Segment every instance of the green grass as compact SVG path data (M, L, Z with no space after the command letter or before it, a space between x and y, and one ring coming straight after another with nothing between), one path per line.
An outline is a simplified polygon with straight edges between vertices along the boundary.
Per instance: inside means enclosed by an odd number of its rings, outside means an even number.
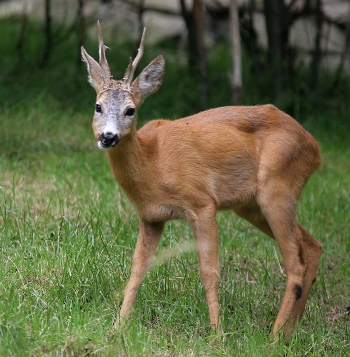
M0 356L27 355L78 356L91 354L103 356L118 355L142 356L161 355L205 356L218 355L254 356L261 355L295 355L344 356L349 345L349 316L345 309L350 305L349 295L350 287L348 276L350 243L349 228L350 185L348 179L350 152L324 149L324 165L311 179L303 194L299 207L300 220L322 244L324 249L318 280L313 289L305 316L296 335L288 346L270 341L269 333L281 300L285 278L280 268L281 259L275 243L230 213L219 213L221 274L220 298L226 338L214 335L208 327L209 321L203 289L200 284L196 254L192 252L177 255L151 271L140 291L130 325L123 333L114 332L111 326L122 300L124 285L129 275L131 258L137 235L137 217L113 180L104 154L97 149L91 133L89 116L63 110L46 106L44 98L40 98L29 107L7 109L1 124L3 139L1 143L1 202L0 319ZM157 254L162 257L164 250L173 250L184 240L194 240L189 229L184 223L170 222Z
M350 150L347 142L349 107L343 97L321 101L315 106L303 99L296 95L288 101L291 108L300 107L299 118L321 143L323 166L310 180L302 195L299 205L299 220L321 243L324 250L317 279L310 296L304 317L290 343L274 342L269 335L280 304L285 282L280 253L275 242L229 212L219 212L221 282L219 291L224 335L216 335L210 330L205 295L200 283L197 258L191 244L193 237L189 227L181 222L169 222L157 252L157 259L139 292L130 324L120 331L113 330L112 326L123 298L123 290L130 273L133 250L136 242L138 218L113 179L104 153L98 150L92 135L91 122L94 99L93 89L88 87L85 71L64 66L71 58L67 55L63 58L54 57L48 68L16 71L10 67L1 75L6 87L0 87L2 108L0 156L0 356L317 356L348 356L350 347L349 324L350 212ZM145 119L161 116L174 118L197 111L190 77L179 80L184 69L176 60L170 59L163 88L146 102L139 115ZM228 104L227 84L213 81L217 100L214 95L208 106ZM256 88L246 100L252 104L259 101ZM210 64L224 77L224 62ZM248 81L247 88L254 88L253 81ZM16 28L6 26L8 32ZM309 100L315 102L315 95Z

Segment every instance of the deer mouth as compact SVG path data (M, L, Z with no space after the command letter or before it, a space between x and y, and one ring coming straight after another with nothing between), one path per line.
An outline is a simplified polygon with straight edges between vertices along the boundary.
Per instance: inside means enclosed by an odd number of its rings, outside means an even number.
M108 150L115 146L119 141L119 137L117 134L113 134L109 132L105 133L103 133L99 136L98 147L103 150Z
M112 148L113 146L110 145L108 146L104 144L100 141L98 141L98 148L102 150L106 150L106 151Z

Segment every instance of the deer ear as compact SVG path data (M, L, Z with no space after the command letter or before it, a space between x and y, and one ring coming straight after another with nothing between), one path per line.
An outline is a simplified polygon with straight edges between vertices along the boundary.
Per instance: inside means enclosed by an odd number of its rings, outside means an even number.
M99 89L103 79L103 71L100 65L88 54L84 48L85 47L81 47L81 52L83 61L85 61L87 65L88 75L88 79L91 85L95 88L96 92L99 92Z
M140 105L145 98L154 93L159 89L162 84L165 68L165 61L163 56L158 56L145 68L135 80L132 85L132 89L134 96L138 103L136 104Z

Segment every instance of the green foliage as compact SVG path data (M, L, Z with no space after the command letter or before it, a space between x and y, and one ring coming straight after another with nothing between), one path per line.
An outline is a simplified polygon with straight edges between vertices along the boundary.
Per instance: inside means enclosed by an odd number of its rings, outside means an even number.
M220 297L224 335L216 335L210 330L204 291L200 283L196 253L189 242L194 242L189 226L181 222L169 222L157 252L157 259L139 293L130 324L119 330L111 328L123 298L123 290L130 273L132 255L137 236L137 218L132 208L113 180L104 154L97 149L90 129L95 91L87 84L85 67L76 67L76 53L65 49L74 48L75 36L68 37L66 44L56 48L46 68L38 68L38 51L43 45L42 35L32 38L31 32L40 33L40 24L30 23L28 29L27 56L19 60L13 42L18 33L18 22L0 20L0 31L4 39L0 43L1 84L0 97L2 106L0 156L0 356L306 356L347 356L349 348L349 301L350 203L350 150L347 142L349 108L346 99L346 86L327 96L328 86L303 94L300 88L282 100L291 114L296 113L298 118L319 140L323 151L323 165L306 186L299 205L300 222L322 243L324 251L317 280L313 288L304 317L294 337L288 345L273 341L269 334L281 300L285 281L277 244L229 212L219 213L221 274ZM160 53L164 53L168 62L164 86L144 104L139 112L144 121L159 116L173 118L193 113L198 110L195 80L187 73L184 62L167 48L147 48L143 66ZM224 48L210 55L210 80L212 91L208 106L229 105L229 91L226 73L229 63ZM245 104L263 103L271 100L266 77L257 79L250 75L247 62L245 85ZM112 44L108 58L116 77L123 74L132 46ZM96 57L96 43L87 43L88 51ZM177 248L186 245L182 252Z

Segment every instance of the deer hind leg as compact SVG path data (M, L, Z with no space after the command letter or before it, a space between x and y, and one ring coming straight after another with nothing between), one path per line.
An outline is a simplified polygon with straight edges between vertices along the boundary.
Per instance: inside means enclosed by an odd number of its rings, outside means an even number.
M132 264L132 270L131 275L126 287L125 292L124 300L121 307L120 314L120 319L125 320L129 318L131 310L134 304L138 290L146 274L160 239L164 226L164 222L156 223L151 223L141 220L140 221L140 229L134 254ZM115 326L119 323L117 322Z
M296 324L302 317L305 307L308 298L313 284L316 278L319 260L322 253L322 249L319 243L298 223L294 228L294 236L297 244L295 248L298 255L293 257L293 254L288 255L290 248L285 248L286 245L283 241L280 245L283 257L286 255L283 251L287 252L287 256L284 260L285 261L287 277L287 284L281 307L275 322L273 332L276 335L279 331L283 331L287 342L294 332ZM299 274L294 274L300 270L301 266L301 272L304 272L302 282L298 282L297 278ZM294 271L288 273L287 265L295 263ZM295 296L293 301L293 292Z
M302 295L300 299L298 299L295 305L293 313L294 323L302 317L309 294L312 286L316 278L318 267L320 257L322 253L322 249L321 246L316 239L315 239L299 224L299 228L302 234L302 240L301 244L302 248L301 252L302 254L302 259L306 264L306 271L303 282L302 289Z
M304 279L314 279L316 271L315 268L308 268L310 253L305 248L304 240L305 235L297 221L296 216L296 199L287 187L286 188L277 183L266 188L260 195L259 200L262 211L273 233L273 235L279 246L283 258L287 279L285 291L279 311L273 327L273 334L276 335L280 332L284 333L286 339L288 340L294 331L297 320L301 314L300 310L304 308L310 289L310 283ZM304 303L300 304L301 300Z
M211 327L220 332L219 321L219 306L218 295L219 273L218 244L218 232L215 207L210 206L203 209L192 223L193 230L195 235L198 254L200 267L200 273L202 284L204 288L208 305L210 321Z
M292 252L297 250L298 256L293 259L298 263L305 272L304 276L300 284L295 283L294 287L289 288L292 292L291 296L292 302L289 306L287 299L285 304L288 308L282 306L273 331L275 335L280 329L280 325L288 329L285 331L287 340L293 331L298 320L302 317L305 307L312 285L316 278L319 259L322 253L322 249L319 243L299 224L292 220L291 226L297 233L288 235L292 237L292 243L288 243L292 248ZM271 237L275 238L274 234L267 220L259 207L255 205L235 209L235 213L249 222ZM289 209L291 213L291 217L294 217L293 208L293 203ZM274 216L273 212L275 205L270 208L271 213L270 215ZM296 298L293 310L293 291ZM289 221L280 217L281 221L287 222ZM288 210L284 215L288 218ZM276 217L276 223L271 224L279 225ZM285 197L283 202L289 202ZM283 231L279 237L284 237ZM287 260L291 260L292 258L287 257ZM287 245L287 256L289 251ZM277 213L281 209L276 209ZM271 217L269 221L274 221ZM288 228L288 222L285 226ZM287 324L289 324L289 331ZM293 197L291 201L293 202Z

